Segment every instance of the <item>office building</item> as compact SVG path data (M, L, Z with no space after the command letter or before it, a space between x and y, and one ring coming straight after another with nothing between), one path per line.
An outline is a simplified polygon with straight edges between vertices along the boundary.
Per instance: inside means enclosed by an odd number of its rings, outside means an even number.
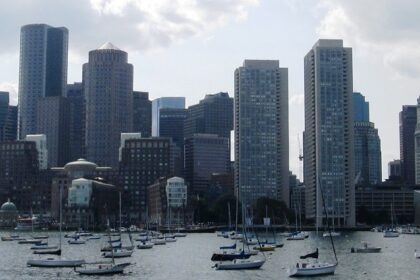
M86 132L85 136L86 152L86 158L100 165L105 166L118 167L118 151L120 144L120 134L124 132L132 132L132 103L133 81L133 66L127 62L128 58L127 53L119 49L110 43L106 43L98 49L89 52L89 62L84 65L83 80L86 103Z
M225 174L229 172L230 166L230 160L229 139L224 137L220 137L214 134L195 134L191 137L186 139L185 144L185 178L188 184L189 192L194 197L198 196L203 197L207 194L212 174L216 173Z
M400 147L400 158L402 165L402 176L404 181L408 184L414 184L416 180L415 179L415 145L414 140L417 121L417 106L413 105L404 105L401 112L399 114L399 125Z
M152 122L152 103L149 99L149 92L133 91L133 132L137 132L141 133L142 137L147 138L151 136Z
M37 121L37 103L40 98L51 96L64 96L67 82L68 46L68 30L63 27L56 28L45 24L31 24L22 26L20 36L20 53L19 76L19 94L18 123L19 139L24 139L27 134L33 134L37 133L36 125Z
M37 151L38 165L39 169L46 169L50 166L48 160L48 147L47 138L45 134L35 134L33 135L27 135L25 139L25 141L35 142L35 146Z
M354 132L354 140L355 184L378 184L382 182L381 149L381 144L377 129L375 128L374 123L370 122L369 115L369 103L365 101L365 97L361 93L355 92L353 96Z
M184 126L184 134L185 138L192 137L193 134L215 134L221 137L230 138L231 131L233 130L233 98L229 97L228 93L224 92L213 94L209 94L202 100L198 104L188 107L187 111L187 115Z
M174 143L179 147L182 148L184 144L184 122L186 118L186 109L168 108L161 108L159 116L159 136L164 137L171 138Z
M85 157L85 124L86 120L85 113L85 101L83 85L82 83L76 83L72 84L68 84L67 89L66 96L69 103L70 109L69 132L69 161L73 161Z
M129 224L133 224L146 221L147 193L147 187L154 183L158 178L173 175L173 162L172 153L173 145L171 139L167 138L141 138L139 139L130 139L126 140L121 152L122 157L120 163L119 171L121 184L123 188L123 198L124 204L122 209L124 218Z
M152 136L159 136L160 126L159 122L160 120L160 109L167 108L181 109L185 109L185 97L162 97L156 99L152 101Z
M355 226L354 177L354 141L353 118L353 107L352 48L343 47L343 40L318 40L313 47L304 58L305 90L305 121L304 144L304 171L306 214L306 218L321 226L325 224L322 193L325 199L325 205L329 218L334 219L335 226Z
M17 106L11 106L9 103L9 93L0 91L0 142L9 141L15 141L17 138Z
M69 160L69 139L70 107L69 100L65 97L59 96L51 96L49 97L42 98L38 101L37 126L37 130L39 134L43 134L46 136L48 148L48 164L52 167L64 166Z
M245 203L253 204L259 197L267 197L282 200L289 206L289 141L288 118L288 69L279 67L279 60L245 60L243 66L235 69L235 94L234 98L235 106L235 188L239 187L241 200Z

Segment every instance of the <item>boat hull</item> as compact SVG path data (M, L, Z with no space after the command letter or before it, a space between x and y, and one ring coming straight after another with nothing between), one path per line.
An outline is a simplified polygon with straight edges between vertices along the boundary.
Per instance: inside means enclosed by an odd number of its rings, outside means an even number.
M234 261L226 263L219 263L215 264L216 271L217 270L243 270L258 269L262 267L262 265L266 262L263 260L252 260L254 261L248 260L234 260Z
M103 275L122 274L124 271L125 267L129 266L131 264L129 263L122 263L124 264L110 265L105 265L103 266L99 265L98 268L90 269L80 269L75 271L78 273L84 275Z
M238 259L246 259L250 258L251 254L249 253L234 253L224 252L222 253L214 253L211 258L212 261L230 261Z
M308 264L304 267L300 266L301 267L295 267L291 269L289 269L289 276L292 277L307 277L314 276L327 275L334 274L337 264L319 263L316 263L312 264Z
M36 267L52 267L50 268L57 267L78 267L85 263L85 261L83 260L67 260L57 259L48 259L44 260L31 260L27 261L27 266Z

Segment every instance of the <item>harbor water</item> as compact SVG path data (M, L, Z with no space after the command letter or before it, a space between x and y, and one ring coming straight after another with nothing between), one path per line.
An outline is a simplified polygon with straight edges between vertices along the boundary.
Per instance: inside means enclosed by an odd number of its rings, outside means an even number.
M47 256L32 255L31 244L19 244L15 241L0 241L0 279L121 279L180 280L189 279L212 280L278 279L290 279L287 274L287 267L295 266L300 256L319 248L320 260L325 261L334 261L331 245L328 238L318 237L313 232L308 239L300 241L288 241L284 239L284 247L265 254L267 261L261 269L248 271L217 271L212 267L214 263L210 261L211 255L220 245L233 245L234 241L216 236L214 233L195 233L183 238L178 238L177 242L169 243L146 250L135 250L131 258L117 259L116 262L132 262L123 275L105 276L80 276L70 268L38 268L26 266L27 260L35 258L47 258ZM420 259L414 259L414 249L420 249L420 235L401 235L397 238L384 238L382 233L366 232L349 232L334 238L339 264L334 275L322 277L324 279L368 279L372 280L401 279L418 279L420 272ZM106 242L107 238L103 237L99 240L90 240L82 245L67 245L67 239L63 238L63 253L62 258L83 258L89 262L102 260L100 249ZM363 240L374 246L381 247L383 252L376 254L358 254L350 253L351 247L360 247ZM49 245L58 244L58 232L49 233ZM128 245L128 235L123 235L124 244ZM30 237L30 233L20 233L20 237ZM7 236L9 232L0 232L0 236Z

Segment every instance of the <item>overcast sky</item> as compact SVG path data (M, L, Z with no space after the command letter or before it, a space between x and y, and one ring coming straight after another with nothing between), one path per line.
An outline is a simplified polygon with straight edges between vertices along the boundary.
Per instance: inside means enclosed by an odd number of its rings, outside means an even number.
M420 91L420 22L419 17L420 1L414 0L318 0L81 0L35 0L17 1L1 0L0 16L0 90L11 91L13 104L17 103L19 32L22 25L33 23L45 23L54 26L66 26L69 30L69 71L68 82L81 81L82 64L87 61L88 51L97 48L108 41L129 53L129 60L134 66L134 89L148 91L152 99L163 96L186 96L188 105L195 104L207 94L222 91L233 93L233 71L246 59L279 59L281 66L289 68L290 138L290 167L294 173L300 174L298 155L298 134L304 129L303 86L303 57L319 38L343 39L345 46L353 48L353 64L354 90L362 92L370 103L370 118L379 130L382 146L383 178L388 177L387 164L390 160L399 158L399 141L398 114L404 104L415 104Z

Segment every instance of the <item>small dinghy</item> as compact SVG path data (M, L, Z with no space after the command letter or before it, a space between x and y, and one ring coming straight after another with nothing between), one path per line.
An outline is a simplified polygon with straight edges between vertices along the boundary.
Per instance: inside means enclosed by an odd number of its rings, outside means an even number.
M381 248L379 247L372 247L366 242L362 242L362 247L358 248L351 248L351 253L379 253L381 252Z

